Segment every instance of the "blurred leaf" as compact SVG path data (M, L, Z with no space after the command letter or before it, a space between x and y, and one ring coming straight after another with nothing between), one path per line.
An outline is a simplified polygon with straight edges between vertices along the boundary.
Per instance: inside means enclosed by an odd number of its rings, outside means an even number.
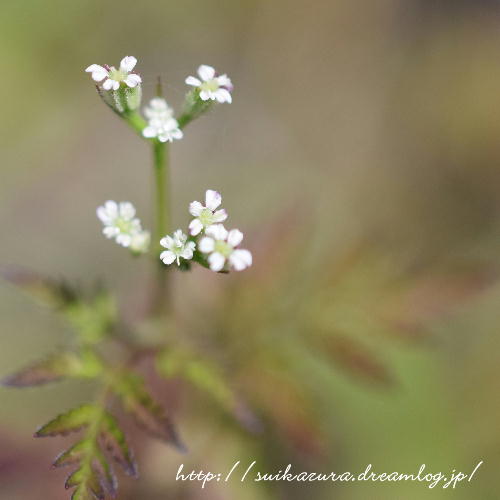
M162 407L149 395L144 386L144 381L136 375L124 374L115 386L115 390L120 397L126 410L134 416L138 424L146 431L153 436L174 445L179 451L186 451L178 435L172 422Z
M386 386L393 385L394 380L387 367L378 359L377 355L359 342L344 336L333 336L325 338L322 344L322 352L329 356L338 366L348 373L362 380L379 385Z
M60 435L67 435L68 433L75 432L90 425L95 420L96 416L101 410L94 405L86 404L60 415L43 426L35 433L35 437L46 437Z
M53 467L62 467L75 464L80 462L88 448L88 442L84 440L78 442L70 448L63 452L58 455L53 463Z
M114 417L108 413L104 417L100 436L103 447L108 451L113 458L123 469L127 475L134 477L138 477L137 465L131 449L129 448L124 434L119 427Z
M98 376L102 371L102 365L101 361L95 353L88 349L84 349L81 353L63 352L55 354L46 359L31 365L12 375L7 377L2 380L2 385L14 387L26 387L39 385L59 380L65 377L75 377L92 378Z
M178 350L174 351L168 349L158 354L156 365L159 373L168 378L177 376L184 379L199 389L207 394L219 404L224 410L230 413L238 419L240 423L249 429L255 431L260 427L256 418L246 406L237 397L235 393L218 368L208 360L202 359L193 354Z

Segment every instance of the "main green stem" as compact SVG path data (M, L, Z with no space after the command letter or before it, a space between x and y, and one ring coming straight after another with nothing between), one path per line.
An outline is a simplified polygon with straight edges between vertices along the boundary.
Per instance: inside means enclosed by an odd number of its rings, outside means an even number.
M155 213L156 222L154 238L155 245L154 250L154 257L157 263L157 283L154 300L154 312L161 314L166 311L166 306L168 299L168 281L169 275L168 270L158 258L163 249L159 242L170 230L170 202L169 195L170 191L169 170L168 145L157 140L154 140L153 145L154 172L155 180L155 204L156 208Z

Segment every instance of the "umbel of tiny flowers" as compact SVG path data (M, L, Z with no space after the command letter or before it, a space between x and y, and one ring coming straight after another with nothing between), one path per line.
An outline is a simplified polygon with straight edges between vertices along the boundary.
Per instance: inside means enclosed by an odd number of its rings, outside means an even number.
M219 272L228 264L238 272L252 265L252 255L249 250L235 248L240 244L243 239L243 233L236 228L228 232L222 224L215 224L206 229L205 236L198 242L198 250L203 253L209 254L208 259L209 266L212 271Z
M180 259L191 260L196 246L194 241L187 241L188 239L187 235L183 233L181 229L179 229L174 232L173 236L166 236L160 240L160 245L167 249L160 254L160 259L167 265L169 265L176 261L178 266L181 264Z
M196 87L199 91L199 98L204 101L212 100L212 101L216 100L221 103L232 103L232 97L230 92L233 90L232 82L226 74L218 75L213 67L206 65L201 65L198 69L198 74L199 78L192 76L187 77L185 81L188 85Z
M108 239L113 239L120 245L124 247L131 247L132 252L143 253L147 250L146 246L149 246L149 233L142 230L141 223L139 219L135 217L136 213L135 207L129 202L122 202L118 203L109 199L102 206L98 207L96 212L98 217L104 225L103 233Z
M119 69L117 69L113 66L92 64L84 71L91 73L92 79L97 82L101 82L102 86L105 90L119 90L121 83L131 88L133 88L140 84L142 80L140 76L132 71L137 63L137 59L132 56L126 56L121 60Z
M177 121L174 117L173 109L169 106L164 98L160 97L156 97L151 100L149 104L144 110L144 114L148 120L148 124L142 132L144 137L149 138L156 138L161 142L171 142L175 139L180 139L183 137L183 133L180 129Z
M216 210L222 204L222 196L216 191L210 189L206 191L205 198L205 205L197 201L191 202L189 206L189 212L195 217L189 225L190 234L194 236L198 235L203 230L214 224L222 222L227 219L227 212L223 209Z

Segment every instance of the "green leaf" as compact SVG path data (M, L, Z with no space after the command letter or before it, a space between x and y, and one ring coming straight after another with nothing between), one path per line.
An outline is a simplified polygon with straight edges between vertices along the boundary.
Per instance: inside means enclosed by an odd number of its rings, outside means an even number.
M137 465L132 452L128 445L124 434L118 426L116 420L112 415L108 413L103 418L100 437L103 446L113 458L123 469L127 475L134 477L138 477Z
M58 455L53 463L53 467L62 467L75 464L80 462L88 451L89 447L89 441L83 440L78 442L70 448L63 452Z
M185 447L181 441L173 424L163 408L149 395L144 386L144 381L139 377L135 375L125 374L115 386L115 390L120 397L126 410L134 416L138 424L148 433L157 438L165 441L171 444L181 451L185 451Z
M60 435L66 435L72 432L75 432L92 424L95 420L96 416L101 410L95 406L87 404L71 410L66 413L60 415L43 426L35 433L35 437L46 437Z
M102 362L96 354L88 349L84 349L81 353L67 352L62 352L54 354L46 359L33 364L23 369L18 372L3 379L0 383L5 386L16 387L26 387L39 385L60 380L65 377L74 377L93 378L98 376L102 371Z

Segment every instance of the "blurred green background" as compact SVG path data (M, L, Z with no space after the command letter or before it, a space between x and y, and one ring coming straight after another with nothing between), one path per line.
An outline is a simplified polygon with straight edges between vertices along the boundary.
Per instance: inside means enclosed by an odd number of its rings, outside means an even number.
M141 313L150 276L148 263L136 261L101 236L94 208L107 199L132 200L145 224L151 226L152 181L148 147L101 104L84 69L92 63L116 65L125 54L137 56L146 99L153 95L157 75L164 80L167 100L179 110L186 88L183 82L202 62L228 73L235 85L234 101L187 127L185 138L171 148L175 226L185 227L189 221L186 205L209 188L220 190L232 219L246 233L246 246L254 252L254 268L226 279L202 269L176 278L176 305L183 329L178 332L203 346L228 370L237 389L265 422L263 433L250 436L217 412L198 392L182 391L174 413L191 453L185 456L140 434L134 435L142 476L137 483L123 479L121 499L323 499L498 499L500 456L499 336L500 146L500 2L493 0L339 0L308 2L297 0L113 1L3 0L0 21L1 91L2 101L0 219L3 234L0 262L86 283L101 275L118 294L125 317L132 320ZM49 471L50 462L66 440L33 440L33 429L59 412L92 396L92 387L68 382L36 390L0 390L0 500L67 499L63 486L64 471ZM260 471L273 472L292 464L296 470L362 472L370 462L376 471L415 473L423 462L431 471L472 470L481 459L485 461L473 481L448 490L413 483L289 484L230 483L206 486L174 482L178 465L224 473L237 461L258 461ZM0 376L4 375L66 343L72 331L50 312L6 284L0 286Z

